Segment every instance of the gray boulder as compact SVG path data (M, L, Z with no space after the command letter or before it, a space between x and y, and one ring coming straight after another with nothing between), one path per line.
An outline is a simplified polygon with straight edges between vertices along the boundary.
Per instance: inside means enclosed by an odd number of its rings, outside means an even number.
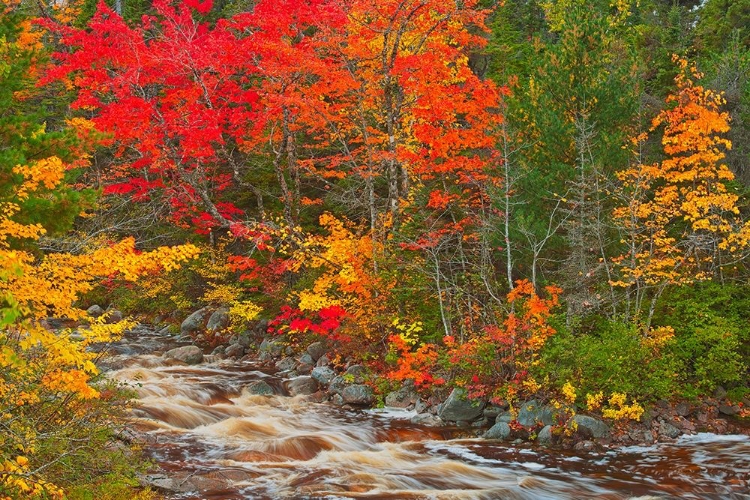
M105 323L110 324L118 323L123 320L124 316L122 312L116 309L110 309L104 313L105 319Z
M232 344L226 348L224 353L226 357L239 358L243 356L245 352L245 348L239 344Z
M183 346L167 351L164 355L165 358L170 359L174 359L190 365L198 364L203 361L203 352L198 346Z
M207 322L206 326L206 330L210 332L217 332L223 330L227 328L229 324L229 310L225 307L221 307L212 313Z
M279 361L275 365L276 369L280 371L288 371L292 370L296 367L297 363L295 359L290 357L286 357Z
M286 382L286 388L291 396L304 395L310 395L315 393L318 389L318 384L311 376L299 376Z
M348 404L361 405L371 405L374 399L372 388L366 385L360 384L356 384L347 386L346 386L341 393L344 402Z
M364 366L357 364L348 367L346 371L345 370L345 375L352 376L356 383L361 383L365 381L367 377L367 370Z
M207 308L202 308L190 314L182 323L181 326L181 334L186 335L192 335L196 333L202 329L207 312Z
M681 430L675 426L665 421L661 421L659 424L659 434L671 438L676 438L682 434Z
M336 394L340 394L344 389L347 385L347 383L343 376L339 375L333 377L330 382L328 387L329 391Z
M511 428L507 422L498 422L485 432L483 436L486 439L508 439L511 433Z
M262 380L258 380L250 383L245 387L245 391L251 394L256 395L274 395L275 392L272 386L266 382Z
M406 385L399 389L388 394L385 399L385 405L390 407L401 408L406 408L412 405L415 405L419 397L419 396L413 384Z
M479 417L483 412L486 402L479 400L468 400L466 389L458 388L454 388L446 401L442 404L438 413L439 417L445 421L471 421Z
M602 421L590 416L582 415L576 415L571 418L570 423L575 422L577 428L577 432L585 437L588 437L597 439L609 436L610 431L608 426Z
M259 347L259 360L264 361L270 360L280 355L284 349L284 345L279 342L267 339L264 339L261 343Z
M296 366L296 367L295 371L300 374L303 375L310 375L314 367L310 364L306 363L301 363Z
M97 318L103 315L105 311L102 307L96 304L88 308L86 312L90 317Z
M537 437L537 442L542 445L551 445L553 437L552 432L553 427L550 425L546 425L539 433Z
M312 370L311 374L312 378L318 382L323 385L329 385L336 375L334 371L330 368L326 366L321 367L316 367Z
M304 364L315 365L315 360L308 353L304 353L303 355L299 357L298 362Z
M444 425L444 422L437 416L432 414L426 413L421 413L413 416L410 420L413 424L426 426L431 427L438 427Z
M318 361L327 351L327 349L323 342L317 341L319 342L314 342L307 347L307 353L314 359L312 360Z
M540 423L544 425L551 425L555 422L553 409L548 406L541 405L538 401L532 400L521 405L518 415L517 420L520 424L526 427L534 427Z

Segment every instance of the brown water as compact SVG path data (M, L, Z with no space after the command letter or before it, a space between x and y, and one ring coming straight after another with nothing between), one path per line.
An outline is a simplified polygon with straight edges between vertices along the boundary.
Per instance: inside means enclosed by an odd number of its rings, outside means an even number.
M114 356L105 362L111 377L129 384L140 394L140 404L133 414L133 425L148 436L147 454L166 471L165 479L184 492L172 494L171 498L198 499L350 499L622 499L643 497L701 499L750 499L750 439L746 436L720 436L705 434L683 437L674 443L597 452L562 451L462 437L468 431L420 427L409 422L412 412L349 411L295 397L284 396L283 382L250 364L225 361L207 362L197 366L169 366L160 354L175 345L171 339L145 330L138 330L110 349ZM277 390L278 396L255 396L243 392L244 385L263 378Z

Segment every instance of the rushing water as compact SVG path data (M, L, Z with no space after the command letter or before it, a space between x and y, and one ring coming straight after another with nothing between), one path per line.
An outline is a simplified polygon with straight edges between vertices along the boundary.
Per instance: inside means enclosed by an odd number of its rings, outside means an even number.
M709 498L750 499L750 439L746 436L719 436L708 434L685 436L674 443L597 452L562 451L461 437L461 430L420 427L409 422L410 412L350 411L296 397L284 396L283 381L250 364L224 360L192 366L172 365L161 357L163 351L176 345L168 338L142 329L113 346L112 357L105 362L111 377L131 385L141 397L133 416L134 426L147 435L147 453L167 473L163 478L175 492L171 498L198 499L303 499L307 498L432 499L544 499ZM262 378L276 389L279 396L257 396L242 392L244 385Z

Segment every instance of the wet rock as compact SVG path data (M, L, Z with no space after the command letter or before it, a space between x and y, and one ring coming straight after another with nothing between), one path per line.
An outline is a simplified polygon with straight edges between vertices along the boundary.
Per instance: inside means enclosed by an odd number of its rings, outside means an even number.
M490 421L485 417L483 417L471 423L471 426L477 428L483 428L489 425Z
M483 411L483 416L487 418L492 421L493 421L501 414L508 408L506 407L502 407L495 404L488 404Z
M340 394L347 385L346 381L343 376L339 375L332 378L329 385L329 391L333 393Z
M286 387L291 396L304 395L311 395L318 391L318 384L311 376L301 376L290 380L287 382Z
M675 407L675 413L680 416L684 417L688 416L691 412L692 410L690 404L686 402L679 402Z
M334 371L330 368L326 366L319 367L314 368L311 373L312 378L319 382L320 384L325 385L329 385L336 375Z
M459 388L455 388L440 408L438 414L443 421L455 421L462 420L471 421L482 415L485 406L485 402L480 400L469 400L465 389Z
M418 399L415 404L415 411L419 414L428 412L430 410L431 406L428 402L421 399Z
M310 364L306 363L299 363L296 368L296 372L302 375L310 375L314 367Z
M274 395L275 392L272 386L266 382L262 380L258 380L250 383L245 387L245 391L250 394L257 395Z
M340 406L344 405L344 401L342 396L339 394L334 394L331 398L331 402L335 405Z
M347 386L342 390L341 395L346 404L363 405L371 405L374 399L372 388L369 386L361 384L356 384Z
M207 308L201 308L188 316L181 324L181 333L184 335L192 335L196 333L202 329L206 314L207 314Z
M276 369L280 371L291 371L296 367L297 363L295 359L290 357L286 357L279 361L275 365Z
M552 425L555 421L552 408L544 405L535 400L531 400L521 405L518 415L517 420L520 424L526 427L534 427L540 423L544 425Z
M485 432L483 436L486 439L507 439L511 433L511 429L508 423L500 421L502 422L498 422Z
M211 354L211 355L218 356L223 356L225 355L226 349L228 346L224 345L220 345L216 347L215 347Z
M609 436L610 431L608 426L602 421L590 416L582 415L575 415L570 420L568 426L575 424L578 433L585 437L588 437L598 439Z
M741 412L741 408L737 405L731 405L723 404L718 407L718 412L724 415L732 416L736 415Z
M415 404L419 398L419 396L413 384L408 384L399 389L388 394L385 399L385 405L390 407L401 408L407 408Z
M682 431L673 425L665 421L660 421L659 423L658 430L659 434L671 438L676 438L683 433Z
M316 363L322 356L326 354L327 350L326 346L323 342L317 341L319 342L314 342L307 347L307 352L313 359Z
M588 441L583 441L575 444L574 449L576 451L593 451L596 447L595 443L591 441L587 440Z
M185 493L197 491L197 488L191 483L182 479L171 478L165 474L150 474L139 477L140 483L144 486L149 486L159 491L169 493Z
M504 412L497 416L495 420L497 422L504 422L508 423L512 422L514 417L508 412Z
M104 312L105 319L105 323L110 324L118 323L123 320L124 316L122 312L116 309L112 309Z
M303 364L315 365L315 360L308 354L306 353L301 356L300 357L298 361Z
M206 330L210 332L216 332L221 331L227 328L229 324L229 309L225 307L221 307L212 313L208 320L206 326Z
M544 445L546 446L552 444L553 436L552 432L553 428L551 425L546 425L539 433L537 437L537 441L540 445Z
M233 358L238 358L242 357L245 353L245 349L242 345L238 344L233 344L228 346L225 351L225 356Z
M421 413L413 416L410 420L412 424L421 425L431 427L438 427L444 425L444 421L440 418L438 416L427 413Z
M349 376L353 377L354 382L361 383L365 381L367 377L367 370L363 365L356 364L347 368L345 375L349 375Z
M651 431L642 429L638 429L631 431L628 435L633 442L638 443L644 443L649 444L654 442L654 437Z
M102 307L96 304L88 308L86 312L90 317L97 318L103 315L105 311Z
M167 351L164 355L165 358L170 359L174 359L190 365L200 364L203 360L203 352L198 346L183 346Z

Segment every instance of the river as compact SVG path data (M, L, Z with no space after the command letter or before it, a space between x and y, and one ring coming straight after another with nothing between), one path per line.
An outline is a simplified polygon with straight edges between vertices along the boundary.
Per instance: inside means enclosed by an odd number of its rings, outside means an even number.
M193 366L175 365L161 357L162 352L177 345L172 338L140 327L110 348L111 355L102 364L110 377L132 386L140 398L132 416L132 426L146 438L145 452L165 473L151 477L153 483L167 485L172 499L351 499L627 499L631 498L750 499L750 437L703 434L682 437L672 443L589 452L552 450L528 444L514 445L472 437L476 430L422 427L408 422L413 412L377 410L358 411L339 408L327 403L315 403L304 397L284 397L283 381L260 369L259 365L220 359ZM271 384L279 396L258 396L242 392L247 383L261 379Z

